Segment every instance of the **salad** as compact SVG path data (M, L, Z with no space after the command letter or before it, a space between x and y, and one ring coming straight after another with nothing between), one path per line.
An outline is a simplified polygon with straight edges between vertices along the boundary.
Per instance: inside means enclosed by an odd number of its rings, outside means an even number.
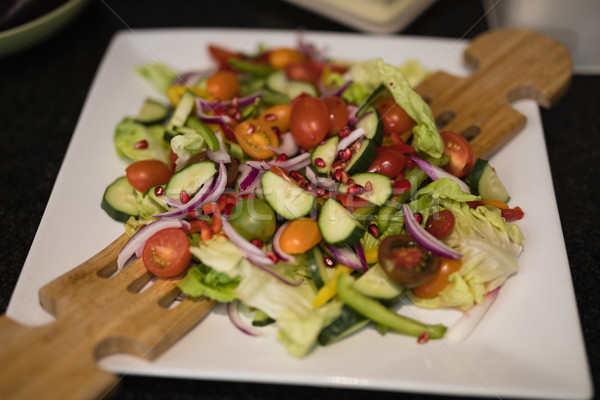
M110 217L123 223L130 238L118 256L118 268L125 268L132 257L141 257L148 271L162 279L178 279L183 296L211 298L225 304L232 323L246 334L259 335L262 326L274 325L278 339L292 356L304 357L319 345L330 345L363 329L375 329L383 335L397 333L415 337L419 343L445 338L461 341L471 332L508 277L519 270L518 258L526 241L515 222L525 215L519 207L509 207L510 196L487 159L475 159L469 143L456 132L440 130L427 103L412 89L427 72L414 60L397 67L378 59L356 62L333 61L312 45L299 40L295 46L272 48L260 46L250 54L211 44L208 49L215 66L206 70L175 71L162 64L141 65L136 71L158 89L156 98L147 98L137 115L125 117L117 125L113 139L117 154L129 162L125 172L106 188L101 205ZM426 308L454 308L471 314L450 327L415 320L397 312L407 302ZM239 317L241 308L251 311L251 324Z

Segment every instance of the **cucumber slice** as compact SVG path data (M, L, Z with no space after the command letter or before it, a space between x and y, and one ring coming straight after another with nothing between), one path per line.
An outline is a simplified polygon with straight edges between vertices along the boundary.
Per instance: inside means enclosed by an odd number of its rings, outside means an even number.
M348 306L343 306L339 317L321 331L318 337L318 343L324 346L332 344L346 337L362 328L370 322L367 318L357 312Z
M469 177L469 184L472 194L479 195L484 200L498 200L506 203L511 199L505 187L487 160L479 158L475 163Z
M356 113L356 117L361 117L366 110L373 102L386 88L384 84L380 84L365 100L359 107Z
M161 102L153 99L147 98L144 102L140 110L135 118L136 121L141 123L147 125L158 123L162 123L167 117L170 111L169 107Z
M336 135L330 138L323 144L319 145L313 150L311 154L311 158L312 164L316 171L320 176L328 176L331 170L333 164L337 156L337 148L339 141L339 136ZM321 167L314 163L317 158L321 159L326 165Z
M376 264L365 273L352 284L353 289L368 297L380 299L396 299L404 293L404 288L398 286L391 281L379 264Z
M349 162L344 169L349 175L351 175L362 172L365 172L373 162L377 155L377 151L375 143L369 139L364 139L361 143L361 148L356 152L353 155Z
M139 215L136 198L135 190L128 181L126 177L124 176L118 178L106 188L101 203L101 207L110 217L119 222L125 223L131 216L138 217Z
M260 327L269 325L275 322L276 321L267 315L267 314L260 310L256 310L252 323L253 326L258 326Z
M183 94L172 116L167 125L165 133L172 136L177 135L177 128L184 126L194 106L196 96L191 90L186 90Z
M318 220L319 229L324 240L328 243L334 245L353 245L358 242L365 232L365 226L359 221L344 207L334 199L330 197L326 200L321 209Z
M365 111L356 124L356 128L363 128L365 131L365 137L372 140L378 147L382 144L383 136L383 122L379 113L374 107L368 106Z
M267 78L267 87L278 92L283 93L289 97L289 99L294 99L300 94L304 93L317 98L318 93L315 87L310 83L301 81L288 79L285 73L285 70L277 70L269 75Z
M314 195L271 171L266 171L261 178L262 193L264 198L277 214L288 220L296 219L309 214L313 208L316 198Z
M377 206L381 206L385 204L392 195L392 182L390 178L382 174L367 172L356 174L350 177L355 183L364 187L369 181L373 189L360 194L355 195ZM341 193L347 193L350 185L344 184L340 184L337 190Z
M166 185L162 184L164 185L158 185L150 187L146 193L146 196L150 197L157 205L161 207L166 211L169 207L169 205L165 202L164 197L166 196L164 196ZM159 196L159 195L155 194L160 190L161 190L163 194ZM160 187L162 189L157 189Z
M124 118L117 126L114 133L113 142L116 152L119 156L133 161L137 161L151 159L157 159L169 165L169 153L161 136L163 127L160 125L152 125L148 126L138 122L131 118ZM137 145L144 142L144 146ZM157 130L159 134L156 134Z
M201 186L217 173L217 169L214 163L210 161L201 161L187 166L176 173L172 176L166 186L164 195L175 199L179 199L181 191L185 191L191 198Z
M323 259L323 254L319 247L315 246L311 251L309 251L306 263L309 274L317 290L321 289L330 279L330 275L327 271L327 267Z

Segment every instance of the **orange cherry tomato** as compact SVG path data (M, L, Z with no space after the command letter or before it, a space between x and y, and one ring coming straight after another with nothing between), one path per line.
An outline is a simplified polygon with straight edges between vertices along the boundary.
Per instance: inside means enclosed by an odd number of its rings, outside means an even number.
M206 85L206 89L216 98L222 101L230 100L237 95L240 89L240 84L238 78L232 71L221 70L214 73L214 74L207 78Z
M268 61L271 66L276 69L282 69L291 64L305 61L305 56L297 50L290 48L279 48L273 50L268 53Z
M240 123L236 126L234 131L236 139L238 143L246 153L252 157L259 159L266 159L275 155L267 146L270 146L274 148L278 147L279 141L275 132L267 125L263 122L257 119L250 119Z
M329 96L322 99L324 100L329 112L330 125L329 129L328 136L332 136L336 134L343 128L348 124L348 108L346 104L342 98L333 96Z
M444 143L444 150L443 154L450 156L450 161L444 167L445 170L459 178L466 176L472 170L474 163L474 154L471 146L465 138L455 132L447 131L441 131L440 135Z
M167 183L172 174L171 168L164 163L158 160L142 160L130 164L126 169L126 176L129 183L137 190L141 192L146 192L150 187L161 184Z
M288 104L280 104L268 108L259 115L257 119L272 127L276 127L280 134L287 132L290 128L290 118L292 106Z
M441 292L450 282L448 279L449 275L460 270L462 264L460 260L441 258L441 265L439 270L435 276L431 280L427 282L412 288L412 291L415 296L422 298L432 298Z
M393 98L388 98L378 103L376 107L382 119L384 127L384 132L389 134L393 133L397 134L401 134L413 128L415 123L412 119L401 106L399 106Z
M319 243L322 238L317 222L309 217L304 217L289 222L288 225L282 233L280 239L280 246L283 251L289 254L300 254L304 253Z
M310 96L305 96L297 100L292 107L290 117L290 130L294 138L298 145L306 150L310 150L320 143L325 137L329 131L330 124L329 111L326 104L322 99Z
M147 270L157 276L163 278L175 277L185 271L191 261L192 256L189 249L190 243L186 233L180 228L168 228L163 230L159 231L149 238L144 246L142 256L144 264Z

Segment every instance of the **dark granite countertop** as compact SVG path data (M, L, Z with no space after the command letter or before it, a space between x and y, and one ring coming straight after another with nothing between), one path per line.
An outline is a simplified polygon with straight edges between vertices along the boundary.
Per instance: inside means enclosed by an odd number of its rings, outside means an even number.
M281 1L271 0L201 2L189 0L159 1L103 0L92 2L76 20L56 35L28 50L0 60L0 131L3 143L0 147L1 170L0 229L2 236L0 243L0 311L5 311L41 219L84 101L98 66L114 33L123 29L162 27L217 27L291 29L302 27L308 30L350 32L354 30ZM541 111L551 169L581 322L595 387L600 383L600 297L598 289L600 282L600 216L598 172L600 140L600 75L575 75L568 91L560 103L550 110ZM125 376L115 397L126 399L323 399L335 396L351 399L396 399L399 393L272 385ZM471 38L487 29L480 0L439 1L400 34L460 38ZM434 397L401 393L402 398L430 399Z

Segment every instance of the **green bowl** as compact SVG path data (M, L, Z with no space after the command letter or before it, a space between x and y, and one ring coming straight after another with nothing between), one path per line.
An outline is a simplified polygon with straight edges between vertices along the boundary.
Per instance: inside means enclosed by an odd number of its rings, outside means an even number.
M59 30L78 15L83 9L89 0L70 0L46 14L31 21L10 29L0 32L0 58L22 51L48 38Z

